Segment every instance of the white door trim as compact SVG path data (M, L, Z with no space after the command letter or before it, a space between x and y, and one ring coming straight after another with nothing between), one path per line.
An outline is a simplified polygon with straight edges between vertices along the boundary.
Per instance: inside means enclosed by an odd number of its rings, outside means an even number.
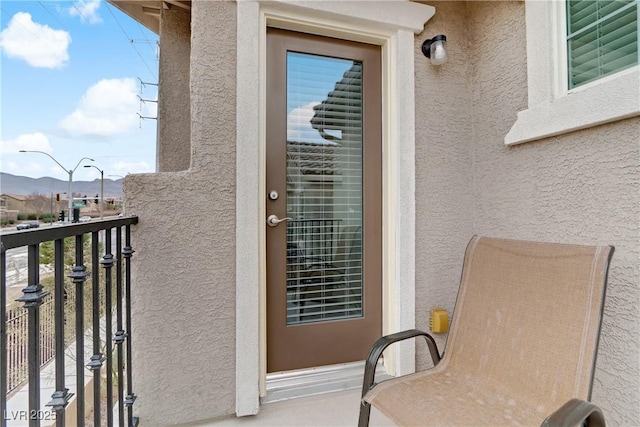
M265 186L266 30L269 26L382 45L383 55L383 333L413 328L415 324L415 165L414 34L422 31L424 24L436 13L433 7L402 0L379 2L373 8L364 1L325 2L238 0L237 5L236 192L236 414L240 416L256 414L259 410L260 394L264 394L266 373L265 258ZM395 346L386 356L386 368L391 373L402 374L413 372L415 368L413 343L406 342Z

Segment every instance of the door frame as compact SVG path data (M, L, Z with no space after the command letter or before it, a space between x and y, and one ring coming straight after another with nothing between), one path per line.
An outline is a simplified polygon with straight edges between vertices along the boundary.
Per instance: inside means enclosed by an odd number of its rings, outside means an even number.
M373 10L363 2L305 2L237 0L236 149L236 414L240 416L257 414L261 397L266 392L266 204L266 131L266 27L272 27L380 45L382 49L383 79L383 334L413 328L415 323L415 167L414 36L435 13L435 7L409 2L384 2ZM390 374L405 374L415 371L415 348L413 343L405 342L395 346L385 356L385 367Z

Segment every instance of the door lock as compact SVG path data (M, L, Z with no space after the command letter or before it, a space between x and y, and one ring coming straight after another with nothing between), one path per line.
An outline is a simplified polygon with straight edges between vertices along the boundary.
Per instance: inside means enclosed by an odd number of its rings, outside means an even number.
M291 219L293 218L287 217L280 219L279 219L277 215L273 214L268 216L267 221L267 225L271 227L275 227L282 222L289 220L293 220Z

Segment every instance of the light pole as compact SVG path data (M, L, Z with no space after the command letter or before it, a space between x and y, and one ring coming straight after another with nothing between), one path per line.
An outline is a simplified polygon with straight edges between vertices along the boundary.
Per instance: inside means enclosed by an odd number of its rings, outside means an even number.
M86 157L82 157L78 162L74 168L68 170L59 162L52 156L46 152L33 150L19 150L19 152L24 153L38 153L46 155L50 158L64 170L68 173L68 213L66 222L70 223L73 211L72 200L73 199L72 192L72 180L73 174L83 160L95 161L93 159Z
M125 205L124 196L122 196L122 215L125 215ZM120 179L124 179L125 177L125 176L113 174L107 176L110 177L115 177Z
M104 171L94 165L86 165L83 167L88 168L93 167L99 171L101 176L101 184L100 211L100 218L103 219L103 212L104 202L103 198L104 194Z

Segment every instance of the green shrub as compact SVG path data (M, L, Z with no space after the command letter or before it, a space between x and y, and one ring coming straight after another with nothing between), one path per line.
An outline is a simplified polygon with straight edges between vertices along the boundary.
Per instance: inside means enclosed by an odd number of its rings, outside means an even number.
M17 220L24 220L26 219L26 215L24 214L18 214L17 216Z
M38 217L37 216L35 213L31 213L27 215L27 219L30 220L37 220Z

